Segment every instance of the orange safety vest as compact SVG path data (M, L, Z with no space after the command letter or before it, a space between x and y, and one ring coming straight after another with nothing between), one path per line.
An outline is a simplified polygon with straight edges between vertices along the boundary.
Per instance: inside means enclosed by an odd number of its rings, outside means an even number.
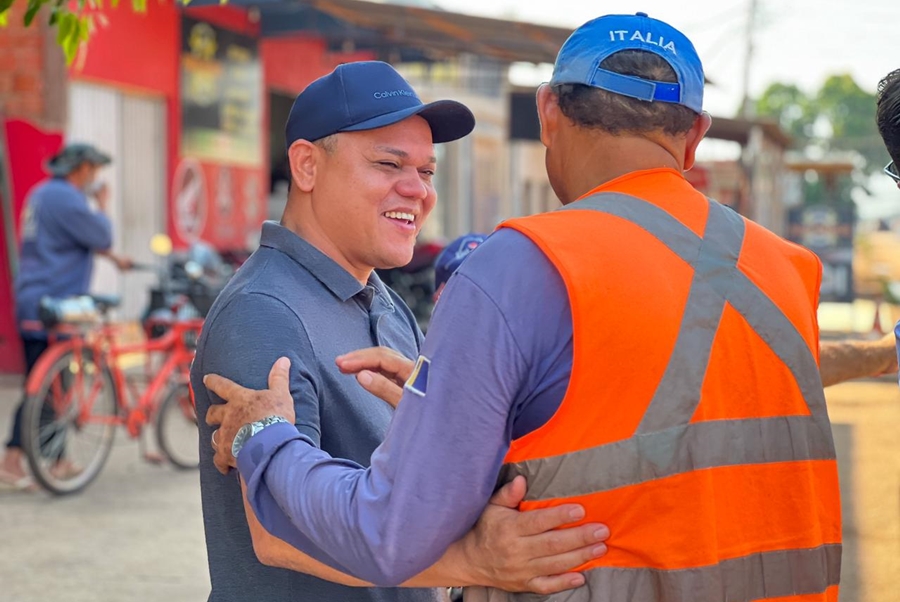
M609 525L608 555L582 566L588 583L580 589L539 600L623 602L807 602L836 601L840 574L841 526L838 478L832 434L818 368L817 304L822 266L814 255L696 192L674 169L633 172L597 188L586 197L555 212L511 220L500 225L526 234L557 268L565 284L572 312L574 358L567 394L555 415L542 427L512 442L501 477L504 483L521 474L528 479L528 495L520 508L528 510L575 502L586 507L586 521ZM504 600L525 599L496 590L475 588L466 600Z

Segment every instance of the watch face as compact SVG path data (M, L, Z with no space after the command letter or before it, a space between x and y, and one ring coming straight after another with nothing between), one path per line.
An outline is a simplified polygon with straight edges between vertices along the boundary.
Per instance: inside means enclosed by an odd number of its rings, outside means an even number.
M241 427L235 436L232 447L232 455L236 457L247 439L248 439L251 433L251 425L248 424Z

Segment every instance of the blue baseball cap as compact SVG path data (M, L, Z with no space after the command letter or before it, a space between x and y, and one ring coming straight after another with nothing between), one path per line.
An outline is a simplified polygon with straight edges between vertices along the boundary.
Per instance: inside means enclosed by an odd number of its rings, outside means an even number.
M326 75L314 81L297 96L289 115L285 130L287 148L300 139L314 141L336 133L374 129L394 124L414 115L419 115L430 124L434 143L448 142L467 136L475 127L475 117L464 104L450 100L443 100L424 104L406 80L389 64L378 61L362 61L342 64Z
M435 290L439 289L441 285L446 283L453 274L460 266L469 254L486 240L488 236L483 234L474 233L470 233L455 239L444 248L435 260Z
M650 102L656 101L680 104L699 114L702 110L704 75L701 61L691 41L675 28L661 21L651 18L645 13L640 12L635 15L606 15L588 22L576 29L559 50L550 85L580 84L603 89L618 94ZM653 81L616 73L600 68L600 63L613 54L624 50L640 50L654 53L669 63L677 75L678 83Z

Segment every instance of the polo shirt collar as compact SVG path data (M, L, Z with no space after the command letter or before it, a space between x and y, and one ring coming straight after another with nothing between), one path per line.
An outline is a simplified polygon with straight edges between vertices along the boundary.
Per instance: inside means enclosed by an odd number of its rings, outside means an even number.
M268 221L263 224L260 246L275 249L287 255L312 275L337 298L345 302L362 292L367 288L336 262L292 231L276 222ZM377 274L373 271L367 284L374 288L377 295L383 295L385 299L390 299L385 286L381 281Z

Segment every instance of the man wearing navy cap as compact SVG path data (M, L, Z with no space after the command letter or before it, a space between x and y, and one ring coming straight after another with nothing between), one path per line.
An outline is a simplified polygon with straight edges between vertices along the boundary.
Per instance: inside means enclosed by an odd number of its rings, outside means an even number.
M455 271L460 267L465 259L480 245L487 239L487 235L475 233L469 233L455 239L448 244L435 259L434 270L435 285L434 302L438 300L446 284Z
M280 423L258 430L241 426L229 458L225 435L244 422L294 414L281 365L276 365L269 391L248 391L213 374L205 384L230 400L206 418L223 426L219 462L237 466L248 487L248 499L264 527L275 527L265 507L273 499L295 528L291 544L338 569L386 586L400 583L443 555L448 545L469 529L496 485L527 476L528 493L520 508L534 510L575 502L586 507L586 519L610 525L609 553L582 565L585 586L541 600L675 602L836 601L841 559L840 503L834 449L817 362L816 308L822 268L816 257L698 193L683 176L711 122L702 108L704 79L701 62L690 40L671 26L641 14L601 16L577 29L559 51L551 82L538 88L537 101L549 180L564 206L561 210L508 221L461 266L444 291L386 439L365 469L330 457L311 440ZM470 588L466 600L510 601L522 598L496 589Z
M252 430L283 426L351 466L369 465L373 450L382 442L392 418L394 408L360 388L353 376L341 373L334 358L361 347L386 346L410 358L420 353L421 335L413 315L398 295L384 285L373 270L405 265L412 257L416 236L437 201L431 179L436 168L433 145L461 138L473 130L475 117L464 105L450 100L423 104L405 80L388 64L377 62L346 63L308 86L296 99L286 126L287 151L292 182L282 222L263 225L260 247L219 296L207 318L191 374L199 417L221 401L201 384L202 375L215 371L250 387L265 387L272 362L285 355L291 363L287 386L297 405L288 424L279 416L253 422ZM200 423L201 491L212 590L209 601L422 602L440 599L447 592L426 587L482 583L551 591L569 586L581 576L563 574L594 555L599 541L607 534L597 525L544 534L583 515L577 506L526 515L511 509L522 498L508 488L484 514L481 526L405 583L413 589L378 589L334 569L333 561L316 562L280 540L295 544L293 527L271 497L256 511L268 529L263 531L251 510L246 516L238 476L218 474L213 464L213 448L235 434L215 431ZM405 539L420 542L430 539L428 529L406 532ZM431 486L440 492L447 486L438 479ZM394 544L384 541L385 553Z

